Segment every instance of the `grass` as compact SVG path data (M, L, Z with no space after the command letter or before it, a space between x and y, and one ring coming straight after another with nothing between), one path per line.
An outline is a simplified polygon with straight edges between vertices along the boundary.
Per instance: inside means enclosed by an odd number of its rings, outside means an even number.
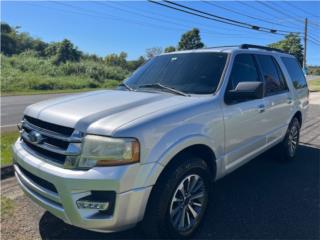
M312 80L308 82L309 88L311 91L320 91L320 77L314 80Z
M1 197L1 218L12 215L13 214L14 206L14 201L6 197L2 196Z
M17 140L19 133L15 131L15 132L2 133L1 136L1 166L7 165L12 163L12 152L11 147L13 143Z
M22 53L24 54L10 56L10 57L0 54L1 58L1 73L0 77L1 85L1 93L4 95L16 95L50 93L78 92L99 89L109 89L115 87L131 73L128 69L118 66L107 65L103 60L97 61L83 59L79 62L67 62L59 65L55 65L50 58L39 57Z

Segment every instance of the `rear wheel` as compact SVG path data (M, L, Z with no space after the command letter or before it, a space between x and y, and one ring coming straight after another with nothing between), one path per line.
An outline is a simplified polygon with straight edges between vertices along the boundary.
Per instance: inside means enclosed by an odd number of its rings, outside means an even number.
M197 229L202 220L208 205L208 201L210 189L210 173L207 165L205 161L199 158L189 157L189 159L180 159L167 170L161 178L159 183L154 188L151 195L144 220L141 226L144 231L149 237L164 238L186 238L191 236Z
M283 157L287 160L291 160L295 157L298 145L299 145L300 133L300 124L298 119L294 117L289 126L285 137L283 141L280 145L281 150Z

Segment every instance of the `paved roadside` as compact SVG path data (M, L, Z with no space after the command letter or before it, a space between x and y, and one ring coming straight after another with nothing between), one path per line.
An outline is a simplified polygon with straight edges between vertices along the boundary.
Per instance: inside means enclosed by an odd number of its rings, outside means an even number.
M320 148L320 92L313 92L315 93L311 93L309 98L310 102L310 108L308 112L307 120L302 127L301 132L301 136L300 141L301 143L313 146Z
M310 102L311 102L309 114L301 132L301 142L296 159L291 162L280 162L275 152L270 150L219 181L215 184L211 203L203 224L195 236L196 239L204 238L227 239L320 239L320 115L320 93L311 95ZM102 234L80 229L66 224L30 201L21 191L13 177L2 181L1 195L12 200L15 207L10 217L1 218L1 232L3 239L143 239L142 235L138 228L118 233Z

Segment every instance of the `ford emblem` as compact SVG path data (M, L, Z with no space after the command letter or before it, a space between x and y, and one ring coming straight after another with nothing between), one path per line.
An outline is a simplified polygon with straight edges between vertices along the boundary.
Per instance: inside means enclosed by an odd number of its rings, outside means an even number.
M33 143L37 143L37 144L41 143L44 139L42 135L39 133L35 131L31 131L28 135L29 140Z

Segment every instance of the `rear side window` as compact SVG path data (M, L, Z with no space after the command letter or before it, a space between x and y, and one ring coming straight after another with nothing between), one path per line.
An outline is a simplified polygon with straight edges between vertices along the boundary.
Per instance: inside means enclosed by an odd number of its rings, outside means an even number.
M253 56L250 54L238 54L235 58L228 85L228 89L226 90L234 90L240 81L241 82L248 82L261 81L259 77L259 76L255 62Z
M266 94L267 95L271 95L279 93L284 91L288 89L285 83L283 75L276 61L272 56L266 55L256 55L257 58L260 65L263 77L265 82Z
M307 87L307 83L306 82L305 77L301 68L298 62L295 58L283 57L281 57L281 59L285 66L287 70L295 88L298 89Z

